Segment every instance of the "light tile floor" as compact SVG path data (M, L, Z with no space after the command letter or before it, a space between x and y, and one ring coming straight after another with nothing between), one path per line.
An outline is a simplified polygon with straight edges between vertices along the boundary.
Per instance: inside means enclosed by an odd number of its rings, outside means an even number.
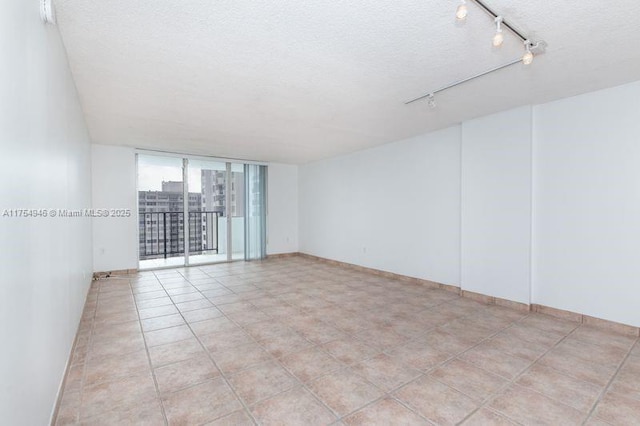
M640 345L638 339L541 315L478 303L447 292L297 257L249 263L244 262L149 272L95 282L88 297L59 410L56 424L199 424L222 425L263 424L309 425L322 424L443 424L486 425L490 424L611 425L640 424Z

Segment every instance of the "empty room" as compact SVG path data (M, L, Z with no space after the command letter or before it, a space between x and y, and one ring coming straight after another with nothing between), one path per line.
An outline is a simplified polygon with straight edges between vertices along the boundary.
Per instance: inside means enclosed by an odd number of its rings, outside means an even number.
M71 425L640 425L640 61L639 2L487 0L327 1L3 0L0 23L0 424L10 426Z

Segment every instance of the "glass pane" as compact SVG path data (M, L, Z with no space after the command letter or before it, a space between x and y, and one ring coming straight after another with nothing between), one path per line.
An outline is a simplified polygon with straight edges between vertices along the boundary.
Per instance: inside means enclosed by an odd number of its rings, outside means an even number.
M190 237L189 264L201 264L227 260L226 192L226 163L222 162L195 160L189 160L188 185L190 200L193 196L193 200L198 202L189 205L189 231L193 238Z
M140 269L145 269L169 266L184 266L184 231L182 158L144 155L138 155L138 179L139 249Z

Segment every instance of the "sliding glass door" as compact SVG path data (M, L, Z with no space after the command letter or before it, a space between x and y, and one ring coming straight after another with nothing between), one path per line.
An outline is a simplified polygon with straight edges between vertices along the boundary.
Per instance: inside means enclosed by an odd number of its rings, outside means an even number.
M138 194L139 254L140 266L147 268L153 268L169 266L179 266L185 264L184 210L183 160L179 158L138 155Z
M265 193L266 167L241 163L197 158L155 155L138 153L139 269L201 264L244 259L259 259L265 256L265 214L264 201L260 202ZM247 180L248 172L262 169L262 176L251 173L251 183Z

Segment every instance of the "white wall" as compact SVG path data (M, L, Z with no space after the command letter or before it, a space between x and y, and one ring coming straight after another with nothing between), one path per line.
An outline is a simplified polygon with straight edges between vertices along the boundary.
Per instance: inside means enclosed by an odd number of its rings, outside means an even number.
M289 253L298 251L298 166L272 163L268 167L268 184L267 195L268 199L267 226L268 237L267 248L267 254Z
M127 269L136 269L138 265L138 253L137 194L135 149L131 148L96 144L92 146L92 167L93 179L92 183L93 209L128 209L132 212L130 217L97 217L93 219L93 255L94 271L102 272Z
M530 291L531 223L531 127L532 107L524 107L465 122L462 127L462 176L461 289L528 304Z
M625 85L533 107L524 107L463 123L461 132L453 128L376 148L301 166L299 171L300 249L304 252L340 261L461 286L462 289L525 303L536 303L640 327L640 142L640 82Z
M640 82L558 101L534 107L534 194L533 301L537 303L625 323L640 327Z
M89 218L20 218L0 217L0 423L10 425L44 425L49 423L75 335L91 279L91 223ZM68 67L65 51L56 28L41 23L37 1L10 0L2 3L0 21L0 213L7 209L83 209L91 207L90 143L75 88Z
M306 253L387 271L454 285L459 284L460 234L460 127L453 127L441 131L345 156L301 166L299 190L300 206L300 249Z

